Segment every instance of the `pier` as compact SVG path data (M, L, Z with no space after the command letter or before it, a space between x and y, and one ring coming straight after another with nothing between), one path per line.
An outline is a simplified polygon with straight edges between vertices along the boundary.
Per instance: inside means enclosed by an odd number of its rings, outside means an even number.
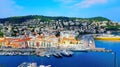
M103 48L96 48L94 49L87 49L75 50L71 50L74 52L112 52L112 50L107 50Z

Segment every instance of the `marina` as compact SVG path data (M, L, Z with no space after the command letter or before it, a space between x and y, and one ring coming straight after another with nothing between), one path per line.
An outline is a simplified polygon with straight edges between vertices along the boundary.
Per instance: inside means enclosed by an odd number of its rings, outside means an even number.
M97 46L92 35L84 35L81 39L80 44L79 41L75 41L77 42L73 47L73 44L71 44L72 40L71 42L67 41L67 40L65 42L64 40L62 44L61 42L61 45L54 47L45 47L41 48L43 47L38 48L40 47L30 48L32 47L28 48L6 48L8 47L4 48L0 48L0 55L3 56L24 56L24 57L28 56L32 56L38 58L36 57L41 58L41 62L40 63L35 61L36 62L30 61L24 61L20 63L18 63L20 64L16 66L21 67L25 67L23 66L28 67L55 67L51 62L49 66L49 64L44 64L49 61L44 62L44 58L48 58L45 60L49 59L53 58L53 57L57 59L59 58L60 59L69 58L69 57L71 58L76 56L76 53L101 53L99 54L103 53L103 54L105 53L114 54L114 51L110 49L106 49L105 47L97 47ZM69 38L68 39L69 40L70 39L74 39L71 37ZM42 43L42 45L45 45L45 43ZM34 61L34 58L30 58L28 59L33 59ZM49 44L46 41L47 45Z
M11 49L7 50L9 49L4 50L6 49L0 51L0 55L33 55L42 56L49 57L53 55L53 56L58 57L67 56L71 56L75 53L73 52L112 52L112 50L106 50L103 48L96 48L92 49L88 49L74 50L66 50L58 49L50 50L49 48L49 52L46 48L44 52L38 52L37 54L35 49L30 49L31 51L26 50L28 49L22 49L24 50L20 49L20 50L13 49L9 50ZM39 51L42 51L44 49L39 49Z
M120 0L66 0L0 0L0 67L120 67L120 14L119 16L120 8Z
M33 55L42 56L49 57L53 55L54 56L58 57L62 57L62 53L63 54L66 56L72 55L73 53L73 52L69 50L67 51L65 50L61 51L59 50L58 52L58 49L54 50L55 51L51 50L51 52L48 52L48 50L46 50L43 52L36 53L34 49L32 50L31 48L31 51L26 51L27 49L23 51L22 50L21 48L20 52L18 49L17 51L12 49L10 52L10 50L8 51L4 49L4 51L2 50L0 51L0 55L8 55L6 56L12 55L10 56L15 55ZM42 51L42 49L38 50L41 51Z
M114 53L114 49L106 49L106 47L102 47L98 46L98 43L97 44L95 40L94 42L94 39L92 35L86 35L81 38L81 43L77 44L76 43L73 47L73 43L72 45L69 41L66 41L66 44L63 43L64 46L60 45L62 46L51 47L41 48L0 48L0 56L13 57L13 56L16 57L25 57L26 59L26 60L19 62L16 66L12 66L14 67L18 66L19 67L23 67L27 65L27 67L34 67L32 66L39 67L37 66L42 67L57 67L55 66L60 67L58 66L63 67L74 67L74 66L77 67L79 66L88 67L88 66L81 65L80 65L77 63L74 62L79 61L80 63L84 63L80 61L82 58L82 61L86 62L87 60L85 56L84 58L82 55L89 56L97 55L100 59L98 60L95 59L94 58L91 60L89 60L89 57L88 60L88 61L92 61L94 60L95 61L99 61L100 62L101 60L102 58L101 58L105 53L105 56L111 55L110 56L111 59L106 59L106 61L104 60L105 62L104 63L108 62L108 61L112 61L114 59L114 55L113 57L111 56L117 53ZM102 64L105 66L99 66L101 67L105 67L107 66L102 63L98 64L100 65ZM113 64L112 62L109 63L110 66L109 67L113 66ZM101 44L105 42L101 42L99 45L108 45L106 44ZM69 63L74 63L73 66L72 65L68 65ZM63 65L62 63L63 61L66 66L61 66ZM89 63L92 63L90 62L88 62L88 64L89 65ZM95 67L97 66L93 66L91 67ZM69 45L67 44L68 42L69 44ZM98 55L100 55L102 56L98 56ZM112 63L112 65L110 64L110 63ZM44 45L46 44L41 44ZM80 59L78 60L75 59ZM93 62L92 65L94 64ZM84 60L85 58L86 60ZM72 62L71 61L72 59ZM65 62L66 61L68 62ZM3 62L2 63L3 65ZM62 65L59 65L60 64Z

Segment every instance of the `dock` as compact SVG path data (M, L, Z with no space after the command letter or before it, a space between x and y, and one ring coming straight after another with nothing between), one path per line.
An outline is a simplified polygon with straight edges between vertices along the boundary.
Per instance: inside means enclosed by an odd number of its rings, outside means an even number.
M78 50L80 49L76 50L71 50L74 52L112 52L112 50L107 50L104 48L93 48L91 49L82 49Z

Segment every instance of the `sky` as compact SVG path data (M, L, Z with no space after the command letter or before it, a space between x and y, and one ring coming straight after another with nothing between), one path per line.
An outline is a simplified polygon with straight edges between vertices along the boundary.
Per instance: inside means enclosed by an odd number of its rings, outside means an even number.
M120 22L120 0L0 0L0 18L4 18L14 16L21 16L32 15L36 15L53 16L62 16L73 17L88 18L92 17L101 16L108 18L111 20L118 22Z

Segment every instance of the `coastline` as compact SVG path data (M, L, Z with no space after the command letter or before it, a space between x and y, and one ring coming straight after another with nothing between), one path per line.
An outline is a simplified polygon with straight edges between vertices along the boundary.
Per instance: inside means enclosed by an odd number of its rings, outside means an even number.
M38 63L38 65L44 64L45 65L49 65L49 64L53 67L57 67L55 66L60 67L82 67L80 66L85 67L96 67L96 63L97 65L97 67L113 67L114 63L114 54L106 52L74 52L74 55L72 57L68 57L60 58L59 59L53 56L52 56L49 58L46 57L34 56L35 55L31 56L30 55L24 56L18 56L20 55L12 56L0 56L0 59L3 61L0 61L0 64L3 65L4 65L5 63L6 67L16 67L22 63L25 62L31 63L34 62ZM116 52L117 56L117 63L118 63L117 67L119 67L120 65L118 62L120 61L119 57L120 57L119 53L120 54L118 51L120 51L115 49L119 48L120 44L119 46L120 43L116 42L100 41L96 40L98 41L95 41L96 45L97 48L102 47L107 49L111 49ZM112 45L113 44L115 45ZM14 62L16 63L13 63Z
M38 54L36 53L36 49L14 49L8 48L10 49L6 48L7 49L3 48L5 49L0 49L0 55L6 55L7 56L12 55L10 56L14 55L12 56L23 55L21 56L30 55L34 55L41 56L50 55L54 55L55 52L56 53L60 53L64 50L62 49L56 49L53 51L47 49L40 49L38 50L43 52L41 52ZM68 51L72 51L73 53L76 52L112 52L112 50L107 50L103 48L91 48L87 49L73 49ZM45 50L43 51L41 50ZM52 52L49 52L50 51ZM54 53L53 53L53 52L54 52Z

